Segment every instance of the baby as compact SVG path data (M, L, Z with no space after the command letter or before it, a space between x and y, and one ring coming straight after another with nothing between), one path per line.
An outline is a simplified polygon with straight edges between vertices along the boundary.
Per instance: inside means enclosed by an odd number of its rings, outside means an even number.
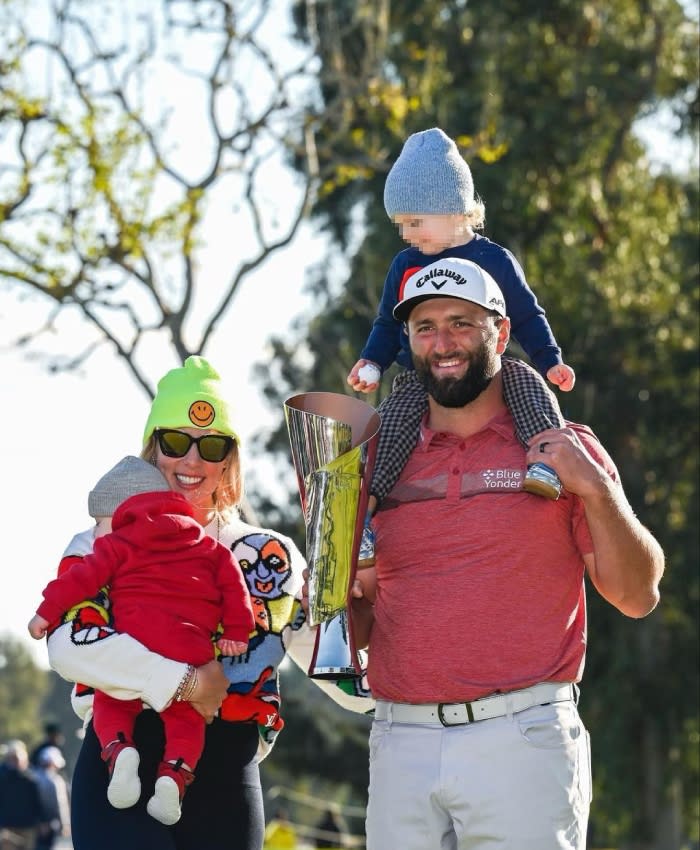
M94 550L49 583L43 591L44 600L27 626L32 637L39 640L73 606L97 594L101 587L109 584L116 631L129 633L151 650L190 665L172 703L161 713L166 741L153 794L146 805L150 815L167 825L179 821L185 787L190 784L204 744L205 720L189 703L197 684L196 668L215 657L214 640L221 624L223 632L216 642L222 655L237 656L246 651L254 619L248 591L240 567L229 549L206 534L194 517L189 502L181 495L170 490L164 477L155 467L140 458L127 456L99 480L87 499L90 514L96 521ZM144 709L141 700L117 700L96 690L93 703L93 725L111 776L106 796L116 809L134 806L142 794L138 770L140 758L133 741L134 719Z

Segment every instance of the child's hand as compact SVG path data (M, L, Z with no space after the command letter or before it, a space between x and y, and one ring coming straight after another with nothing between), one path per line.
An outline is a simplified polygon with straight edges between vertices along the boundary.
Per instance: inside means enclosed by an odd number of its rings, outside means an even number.
M217 646L223 656L237 656L243 654L248 648L248 641L237 641L221 638L217 642Z
M36 613L29 622L28 627L30 634L34 639L39 640L45 636L50 622Z
M570 391L574 388L575 382L575 374L572 368L565 364L557 364L548 370L546 376L549 381L563 391Z
M379 387L379 382L381 375L381 371L377 365L370 360L360 359L352 368L347 378L347 382L355 392L369 393L375 390Z

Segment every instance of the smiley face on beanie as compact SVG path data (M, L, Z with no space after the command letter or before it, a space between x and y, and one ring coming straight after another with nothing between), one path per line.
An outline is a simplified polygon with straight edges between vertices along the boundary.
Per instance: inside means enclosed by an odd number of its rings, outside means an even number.
M197 427L208 427L214 421L216 414L214 408L208 401L198 400L191 405L189 411L189 416L191 423Z

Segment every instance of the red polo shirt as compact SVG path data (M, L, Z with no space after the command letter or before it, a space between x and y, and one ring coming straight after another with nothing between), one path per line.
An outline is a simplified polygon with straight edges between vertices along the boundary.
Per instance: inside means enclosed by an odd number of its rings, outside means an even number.
M580 680L585 662L586 622L583 555L594 550L580 499L564 492L557 502L522 491L526 454L516 438L510 413L505 411L469 439L432 431L423 423L419 442L396 486L376 516L377 596L369 652L368 680L375 698L409 703L470 701L495 692L517 689L542 681L573 682ZM591 455L615 478L617 474L614 465L589 428L569 423Z

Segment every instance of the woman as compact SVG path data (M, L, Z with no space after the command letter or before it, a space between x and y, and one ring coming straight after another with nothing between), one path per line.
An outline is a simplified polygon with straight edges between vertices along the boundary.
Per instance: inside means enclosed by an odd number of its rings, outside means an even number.
M204 530L231 549L244 572L257 623L246 654L208 663L194 671L186 665L158 656L127 635L114 632L108 621L109 596L88 602L50 635L48 645L51 666L67 679L98 688L120 699L140 698L155 710L140 713L134 738L141 755L142 799L131 809L113 809L107 801L108 771L90 721L87 725L72 784L72 835L75 850L248 850L259 850L263 843L264 817L258 763L269 751L283 723L279 713L278 669L291 635L305 620L297 600L300 594L304 562L293 541L270 530L253 527L241 521L237 509L243 492L238 440L218 374L203 357L191 357L161 378L144 431L142 457L156 465L172 488L187 498ZM151 792L163 744L162 724L156 712L183 694L208 722L204 752L183 802L182 819L173 827L166 827L147 815L144 804ZM65 554L62 569L91 550L93 529L74 538ZM74 708L89 721L90 689L78 684L73 695Z

